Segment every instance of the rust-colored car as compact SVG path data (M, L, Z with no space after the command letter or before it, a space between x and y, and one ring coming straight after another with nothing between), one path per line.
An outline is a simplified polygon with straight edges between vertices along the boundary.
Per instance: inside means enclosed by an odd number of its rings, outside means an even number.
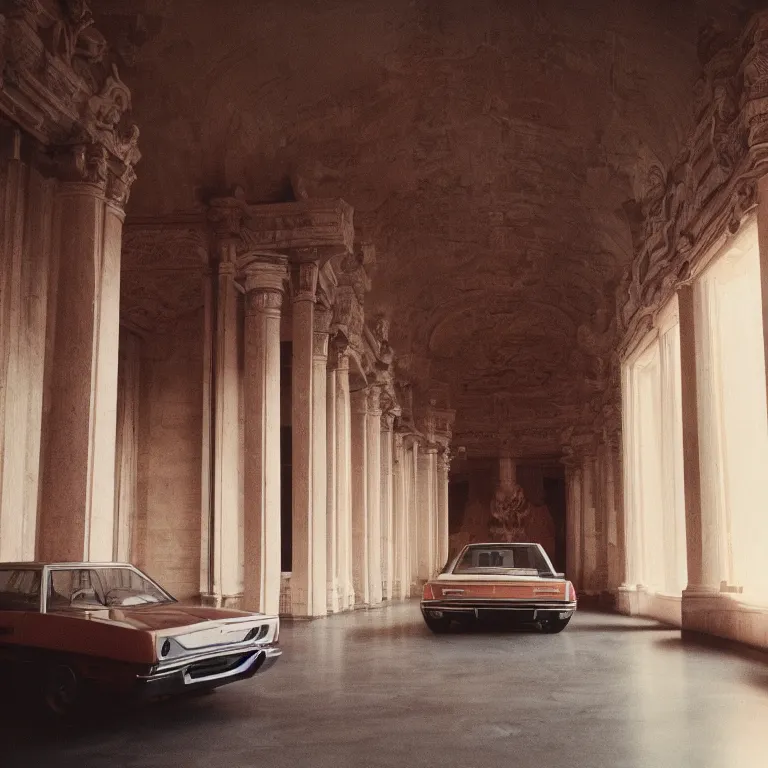
M282 653L278 646L279 617L180 604L151 579L132 565L115 563L0 563L0 662L9 663L12 671L22 672L22 681L40 683L44 701L52 712L62 715L73 707L87 688L98 688L153 697L205 690L248 678L271 667Z
M544 549L536 543L484 543L467 545L439 576L424 585L421 609L427 626L435 633L446 632L454 621L471 621L491 616L500 617L519 624L529 624L546 633L556 633L565 629L578 605L573 585L562 574L556 573Z

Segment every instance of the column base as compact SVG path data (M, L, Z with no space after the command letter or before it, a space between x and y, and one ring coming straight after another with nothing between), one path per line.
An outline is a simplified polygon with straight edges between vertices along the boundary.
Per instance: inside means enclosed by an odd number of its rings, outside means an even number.
M619 613L631 616L641 614L641 595L644 596L648 591L641 585L634 586L623 584L618 589L616 595L616 609Z
M708 588L695 587L684 590L682 602L682 627L684 635L709 635L739 642L755 648L768 649L768 606L751 604L741 596L737 597Z

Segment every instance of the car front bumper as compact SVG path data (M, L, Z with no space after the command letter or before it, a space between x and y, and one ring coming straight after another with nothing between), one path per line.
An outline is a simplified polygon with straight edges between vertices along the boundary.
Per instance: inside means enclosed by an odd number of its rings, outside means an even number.
M171 665L164 667L160 665L145 675L137 675L137 682L140 696L146 698L174 695L197 690L211 689L235 682L248 679L267 670L275 664L282 653L281 649L274 643L244 650L230 651L200 655L176 661Z
M421 600L421 610L424 615L438 618L445 616L458 618L472 616L477 617L504 614L509 618L521 622L534 622L545 619L558 618L563 619L568 618L576 611L577 601L543 601L457 598L449 599Z

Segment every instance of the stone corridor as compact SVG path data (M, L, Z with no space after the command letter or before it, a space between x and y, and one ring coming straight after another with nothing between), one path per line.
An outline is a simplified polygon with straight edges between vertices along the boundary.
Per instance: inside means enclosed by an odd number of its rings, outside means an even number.
M562 768L762 768L768 746L768 667L758 659L683 642L676 631L649 620L582 611L564 634L554 636L509 632L470 632L434 638L424 626L415 603L409 601L370 611L360 611L313 622L285 622L280 637L286 653L278 666L260 679L220 690L213 696L128 711L96 713L76 732L50 737L47 743L15 726L13 742L3 733L2 768L38 766L92 768L254 768L426 766L476 768Z

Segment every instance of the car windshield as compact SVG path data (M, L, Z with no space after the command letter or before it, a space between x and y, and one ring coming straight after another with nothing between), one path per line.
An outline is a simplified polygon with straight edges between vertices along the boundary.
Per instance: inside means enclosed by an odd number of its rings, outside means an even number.
M537 545L531 544L500 544L498 545L485 545L468 547L458 561L453 569L453 573L521 573L551 576L553 571Z
M53 612L72 609L91 610L100 608L131 607L173 602L172 598L139 572L130 567L115 568L86 568L56 569L50 572L47 601L47 610Z

